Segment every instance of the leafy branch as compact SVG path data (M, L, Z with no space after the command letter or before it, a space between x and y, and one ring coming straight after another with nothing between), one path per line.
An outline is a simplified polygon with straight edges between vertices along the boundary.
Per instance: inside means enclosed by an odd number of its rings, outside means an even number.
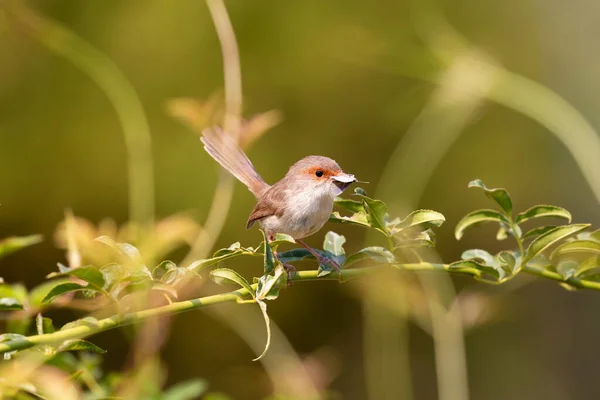
M467 230L484 223L498 223L497 240L513 238L516 249L503 250L494 255L482 249L471 249L463 252L461 260L447 264L422 261L419 248L435 246L434 229L446 222L443 215L433 210L415 210L403 219L390 217L385 202L369 197L364 190L357 188L352 199L335 199L336 210L330 217L330 222L372 229L380 233L385 245L367 247L347 256L344 246L346 238L332 231L326 233L322 250L315 250L343 266L340 274L327 265L319 265L316 270L301 271L288 275L279 261L289 263L316 259L306 248L297 248L278 252L279 259L272 254L282 246L293 246L296 242L289 236L280 234L269 243L263 231L263 241L257 247L244 247L238 242L216 252L211 257L180 265L168 260L149 266L138 248L131 243L119 242L104 234L94 240L96 246L79 246L94 254L93 260L107 260L95 253L109 251L109 261L102 264L92 263L77 267L68 267L59 263L58 271L48 275L49 280L29 291L19 284L0 283L0 310L7 318L7 333L0 335L0 352L8 359L21 352L41 352L48 360L73 351L104 352L100 348L84 339L97 333L159 317L229 302L256 303L264 316L267 332L266 344L263 352L255 360L262 358L267 352L270 342L270 320L267 311L267 301L276 299L291 283L318 280L347 280L377 273L383 269L394 268L409 272L447 272L451 274L469 276L486 283L501 284L523 273L555 281L568 289L585 289L600 290L600 231L589 232L590 224L571 224L571 214L563 208L549 205L536 205L515 215L510 194L502 188L488 188L478 179L468 185L481 190L497 207L473 211L460 220L455 229L455 237L460 240ZM97 319L91 315L71 322L56 330L47 315L53 308L67 306L66 300L84 302L90 310L112 311L113 316ZM179 298L189 283L201 280L206 270L210 270L209 277L219 285L238 285L238 290L186 300ZM232 268L213 268L219 264L241 256L260 257L263 261L263 273L250 281ZM0 242L0 256L39 242L39 236L11 238ZM545 218L567 221L566 225L548 225L526 228L528 223Z

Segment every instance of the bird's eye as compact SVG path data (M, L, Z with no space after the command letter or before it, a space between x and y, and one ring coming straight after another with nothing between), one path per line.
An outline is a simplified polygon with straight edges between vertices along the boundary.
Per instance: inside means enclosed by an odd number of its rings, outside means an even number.
M315 173L316 176L318 177L322 177L324 173L323 172L322 170L317 170Z

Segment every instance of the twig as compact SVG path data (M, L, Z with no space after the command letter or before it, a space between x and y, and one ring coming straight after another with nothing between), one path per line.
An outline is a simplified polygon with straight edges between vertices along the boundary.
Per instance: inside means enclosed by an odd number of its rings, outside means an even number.
M0 343L0 354L12 351L29 348L36 345L60 343L66 340L84 338L97 333L119 327L141 322L147 319L193 310L213 305L232 302L250 296L250 292L245 289L239 289L231 292L182 301L163 306L126 314L120 317L117 315L100 320L93 324L83 325L51 333L10 340ZM600 291L600 282L594 282L583 279L571 278L565 279L559 274L540 267L525 266L522 271L530 274L568 284L576 288L589 289ZM477 276L481 273L477 270L469 268L455 269L449 269L449 265L445 264L417 263L396 265L400 270L421 271L440 271ZM335 280L339 281L341 273L335 272L319 278L317 270L295 272L291 277L294 282ZM342 280L358 278L375 273L384 268L389 268L389 264L375 267L341 270ZM251 289L256 290L257 285L253 284Z

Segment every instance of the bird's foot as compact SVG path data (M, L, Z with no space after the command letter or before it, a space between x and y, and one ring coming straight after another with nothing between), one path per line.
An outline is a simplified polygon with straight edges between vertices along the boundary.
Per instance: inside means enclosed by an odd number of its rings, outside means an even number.
M296 239L296 242L300 244L308 250L316 259L319 265L329 265L338 272L339 280L340 282L344 282L342 274L340 265L334 260L317 252L301 240Z
M286 287L288 287L292 285L293 276L297 270L296 269L293 265L282 261L279 256L279 255L276 250L275 252L274 250L274 255L281 264L286 272L287 272L287 282Z
M292 286L293 281L293 277L297 270L296 269L292 264L282 262L282 265L288 275L287 279L287 283L286 286L288 287Z
M319 255L317 259L318 263L321 265L329 265L339 273L341 273L341 268L339 264L334 260L326 256L320 255Z
M319 265L327 265L333 268L338 274L338 279L340 283L343 283L344 281L341 269L341 267L336 261L331 258L330 258L326 256L320 255L317 258Z

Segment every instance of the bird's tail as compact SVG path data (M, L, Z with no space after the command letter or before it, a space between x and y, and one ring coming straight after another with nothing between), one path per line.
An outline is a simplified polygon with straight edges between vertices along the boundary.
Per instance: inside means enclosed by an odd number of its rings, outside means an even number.
M207 128L203 130L201 140L204 145L204 149L224 168L228 171L240 181L245 184L252 193L258 198L270 187L258 173L249 159L228 134L216 126L211 128Z

